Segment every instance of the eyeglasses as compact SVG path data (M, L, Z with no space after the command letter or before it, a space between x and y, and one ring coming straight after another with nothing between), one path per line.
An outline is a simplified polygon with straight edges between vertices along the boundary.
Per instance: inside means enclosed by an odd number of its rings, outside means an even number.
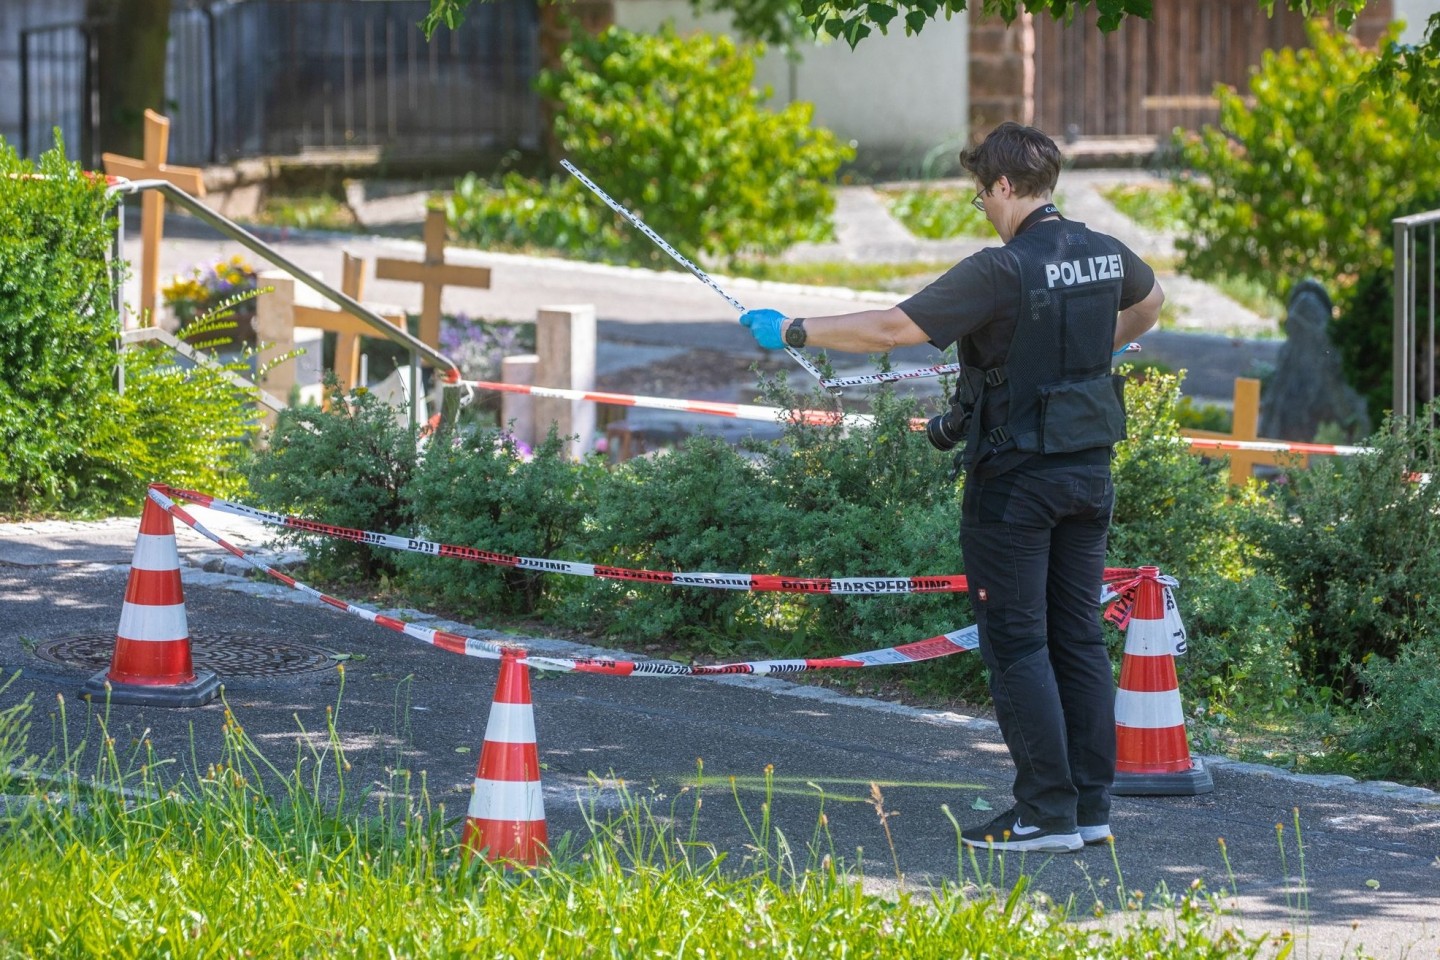
M981 190L972 198L971 203L979 212L985 212L985 204L984 197L991 193L999 181L998 180Z

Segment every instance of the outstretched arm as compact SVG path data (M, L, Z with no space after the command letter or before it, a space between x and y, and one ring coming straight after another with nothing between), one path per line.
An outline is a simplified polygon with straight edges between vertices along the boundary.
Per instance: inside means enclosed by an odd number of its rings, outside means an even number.
M861 311L853 313L820 317L806 317L804 323L808 346L857 353L872 353L887 352L897 347L925 343L930 339L899 306L886 309ZM772 310L751 310L742 315L740 321L750 330L760 345L769 349L778 349L784 345L784 333L794 321Z

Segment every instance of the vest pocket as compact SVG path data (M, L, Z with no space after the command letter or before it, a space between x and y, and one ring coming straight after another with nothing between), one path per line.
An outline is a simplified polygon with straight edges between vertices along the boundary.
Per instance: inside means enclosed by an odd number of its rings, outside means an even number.
M1123 393L1124 377L1117 375L1106 375L1089 379L1048 384L1040 388L1040 452L1047 454L1066 453L1113 445L1127 436Z

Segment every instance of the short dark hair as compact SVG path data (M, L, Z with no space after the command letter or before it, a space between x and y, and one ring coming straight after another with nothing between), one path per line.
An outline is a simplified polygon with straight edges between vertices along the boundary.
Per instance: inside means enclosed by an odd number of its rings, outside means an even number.
M1018 196L1026 197L1037 196L1053 191L1057 183L1061 165L1061 155L1056 143L1039 129L1007 120L998 126L979 144L960 153L960 164L987 189L995 184L1002 176L1007 178Z

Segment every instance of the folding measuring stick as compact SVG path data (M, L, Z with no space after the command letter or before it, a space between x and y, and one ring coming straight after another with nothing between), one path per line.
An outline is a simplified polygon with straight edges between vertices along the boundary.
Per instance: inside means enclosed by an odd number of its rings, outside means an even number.
M737 300L724 291L709 275L680 253L633 213L616 201L582 172L567 160L561 160L562 166L612 209L626 218L663 251L717 293L742 314L747 309ZM796 349L786 346L784 350L818 381L824 382L822 372Z
M681 254L634 214L609 196L605 191L567 160L562 160L561 165L612 209L627 219L663 251L717 293L742 314L746 308L737 300L728 294L707 274L687 258ZM843 387L935 376L957 372L960 368L960 364L947 364L906 371L872 374L841 378L825 379L819 369L796 349L786 346L784 350L825 388L835 390Z

